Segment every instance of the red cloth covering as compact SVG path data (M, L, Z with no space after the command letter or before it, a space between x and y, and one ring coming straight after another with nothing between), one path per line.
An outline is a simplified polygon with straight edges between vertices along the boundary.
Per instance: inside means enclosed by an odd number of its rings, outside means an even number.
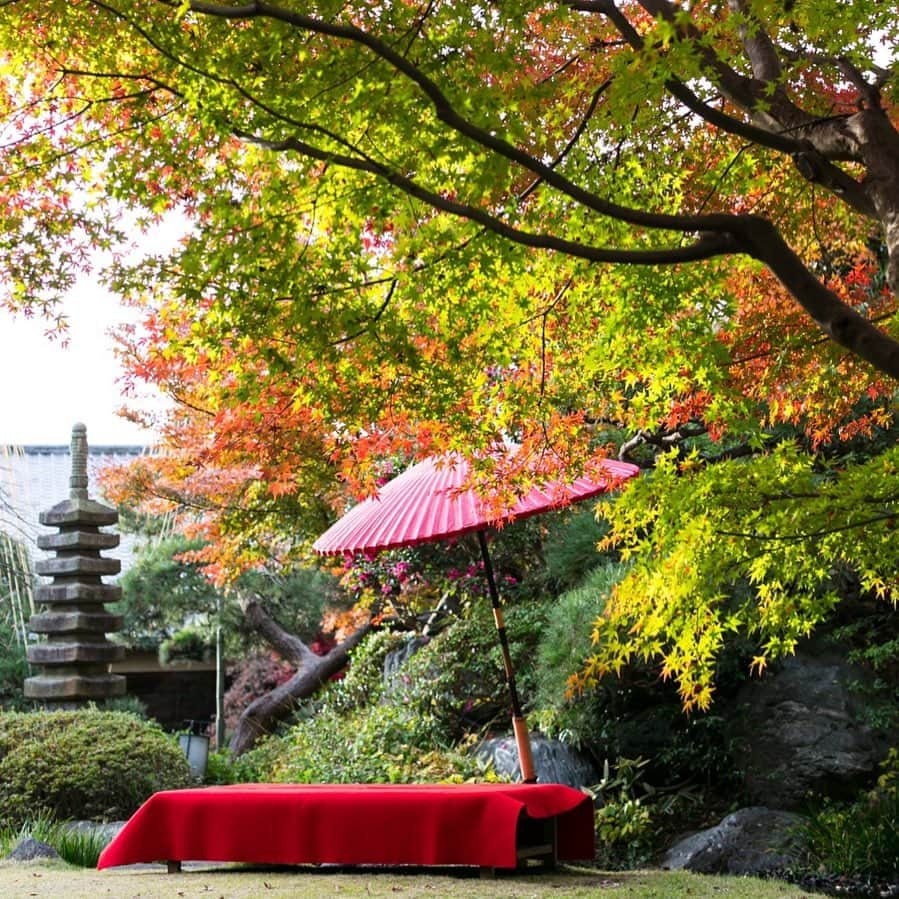
M516 866L516 828L520 817L557 818L559 860L591 859L594 854L593 806L589 796L580 791L558 784L345 785L249 784L166 791L154 794L142 805L100 856L98 868L154 861L231 861L267 864L426 865L462 865L511 868Z

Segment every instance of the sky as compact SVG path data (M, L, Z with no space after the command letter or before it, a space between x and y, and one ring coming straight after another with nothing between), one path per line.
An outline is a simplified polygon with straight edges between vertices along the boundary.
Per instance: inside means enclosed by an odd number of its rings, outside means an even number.
M68 445L74 423L85 423L89 445L152 445L156 435L115 414L126 403L137 408L159 409L164 401L149 393L134 399L123 396L122 369L115 355L111 330L135 315L91 276L80 279L66 297L60 310L69 321L68 346L46 336L47 322L0 311L0 445ZM176 219L141 237L141 247L152 252L166 252L184 234L185 222Z
M154 435L114 414L123 403L120 366L114 355L109 329L126 320L128 311L119 306L117 299L90 279L82 279L67 296L62 311L69 317L70 329L68 346L45 336L47 322L0 313L0 445L69 444L72 426L79 421L87 426L88 443L92 445L153 443Z

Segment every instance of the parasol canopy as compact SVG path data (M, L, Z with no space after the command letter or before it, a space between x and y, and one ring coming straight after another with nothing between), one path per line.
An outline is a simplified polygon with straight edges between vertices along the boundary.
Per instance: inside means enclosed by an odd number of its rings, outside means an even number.
M424 459L384 485L378 493L364 500L352 508L314 542L313 549L323 555L379 551L435 541L483 530L497 524L519 519L593 497L614 489L639 471L637 466L615 460L601 460L603 477L597 479L582 477L569 484L559 482L534 487L505 510L490 509L477 492L467 486L469 475L469 463L460 455L446 455Z
M469 464L460 454L448 454L423 460L384 485L377 493L352 508L314 542L313 549L322 555L369 553L477 533L503 658L522 777L525 782L537 782L528 730L517 691L501 606L485 534L487 528L600 495L616 488L639 472L638 466L614 460L600 460L602 474L596 478L582 477L569 484L554 482L534 487L503 510L492 508L469 484Z

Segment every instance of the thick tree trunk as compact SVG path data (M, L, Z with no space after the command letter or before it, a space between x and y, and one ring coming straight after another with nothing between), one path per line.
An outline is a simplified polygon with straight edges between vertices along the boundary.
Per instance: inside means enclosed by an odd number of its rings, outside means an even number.
M286 719L295 710L298 701L312 696L335 674L344 668L348 662L350 652L372 628L367 624L324 656L318 656L296 636L285 631L274 621L255 597L241 601L247 622L287 661L299 667L297 672L287 681L250 703L241 715L230 743L230 748L235 757L251 749L259 738L272 732L277 724Z

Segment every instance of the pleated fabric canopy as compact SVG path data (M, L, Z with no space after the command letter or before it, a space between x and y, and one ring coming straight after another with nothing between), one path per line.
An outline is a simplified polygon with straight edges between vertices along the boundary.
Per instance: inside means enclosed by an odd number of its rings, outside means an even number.
M505 510L490 509L474 489L465 489L469 474L469 464L458 454L428 458L410 468L383 486L378 493L357 504L314 542L313 549L323 555L379 551L429 542L480 531L494 524L519 519L603 494L639 472L638 466L615 460L602 460L603 478L597 479L582 477L569 484L557 483L535 487Z
M322 555L369 553L445 539L471 533L477 534L503 658L522 777L526 783L537 782L528 729L517 691L499 595L492 567L485 531L489 527L581 501L615 489L640 471L637 466L614 460L601 460L602 475L596 478L581 477L569 484L556 482L534 487L507 508L498 510L490 506L468 485L469 465L463 456L453 454L425 459L384 485L377 494L357 504L315 541L313 549Z

